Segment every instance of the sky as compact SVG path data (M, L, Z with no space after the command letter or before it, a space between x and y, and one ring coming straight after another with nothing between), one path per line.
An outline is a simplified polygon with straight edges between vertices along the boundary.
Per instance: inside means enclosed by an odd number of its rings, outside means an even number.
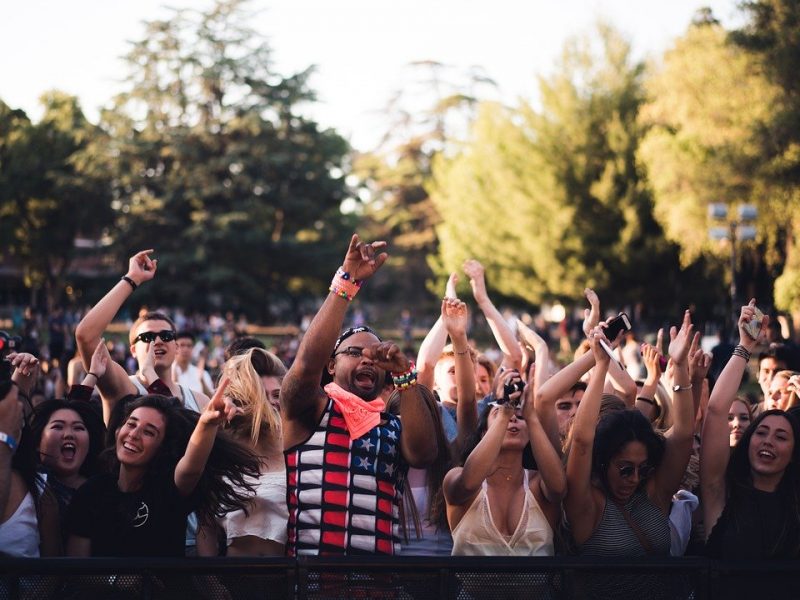
M311 85L320 99L304 111L324 126L334 128L360 150L372 149L387 126L383 110L396 90L407 88L417 73L407 65L415 61L434 60L448 65L454 73L479 65L498 84L499 99L512 104L520 97L536 102L536 77L551 72L568 37L589 33L599 19L609 22L629 38L637 59L656 59L685 31L697 9L708 5L726 28L739 24L741 17L733 0L405 0L251 0L250 8L258 12L251 25L266 36L272 45L275 71L285 75L316 65ZM129 41L142 37L142 22L167 16L163 0L6 0L0 26L0 98L12 107L24 109L35 121L40 115L38 96L53 88L77 95L87 116L94 121L99 111L121 87L125 72L119 57L127 51ZM168 0L166 6L204 9L210 1Z

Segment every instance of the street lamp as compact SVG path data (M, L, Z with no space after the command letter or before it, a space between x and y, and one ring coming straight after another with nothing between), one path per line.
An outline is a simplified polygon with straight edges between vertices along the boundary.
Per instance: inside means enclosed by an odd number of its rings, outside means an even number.
M755 206L748 204L742 204L738 206L737 216L729 219L729 206L723 203L711 203L709 207L709 216L712 221L721 224L710 228L709 233L711 239L720 241L729 240L731 249L730 260L731 275L730 292L731 308L735 313L737 305L736 269L736 243L756 239L756 227L752 224L757 220L758 212Z

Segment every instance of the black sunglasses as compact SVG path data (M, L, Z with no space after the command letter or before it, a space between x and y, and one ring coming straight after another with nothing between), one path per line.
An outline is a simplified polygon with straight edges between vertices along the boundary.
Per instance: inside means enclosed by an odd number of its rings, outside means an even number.
M646 479L653 474L655 468L651 465L647 464L643 464L636 467L629 465L616 465L620 476L625 479L633 478L634 473L638 471L638 476L640 480Z
M151 331L142 333L135 337L133 341L134 344L140 341L147 343L151 343L155 341L156 337L160 338L164 342L169 342L174 341L176 337L176 333L171 330L163 330L155 332Z
M334 353L334 357L341 354L345 354L350 357L354 358L358 358L362 356L364 348L356 346L350 346Z

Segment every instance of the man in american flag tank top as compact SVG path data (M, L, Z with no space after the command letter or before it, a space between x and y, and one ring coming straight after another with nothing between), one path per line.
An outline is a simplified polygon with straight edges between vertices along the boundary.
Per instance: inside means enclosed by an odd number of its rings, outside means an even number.
M306 332L293 365L282 382L281 403L287 476L287 501L289 512L287 552L291 557L303 554L392 554L396 553L399 502L407 466L425 467L435 458L436 450L432 419L417 389L415 366L394 343L382 341L368 326L354 327L339 335L348 305L363 283L386 261L385 242L364 243L354 234L343 263L332 280L331 291ZM380 395L388 381L400 395L400 417L388 414Z

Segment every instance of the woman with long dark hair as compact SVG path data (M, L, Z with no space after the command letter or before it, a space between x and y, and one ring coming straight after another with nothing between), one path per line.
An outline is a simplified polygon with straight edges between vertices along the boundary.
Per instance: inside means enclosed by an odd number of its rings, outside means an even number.
M742 308L738 322L740 341L718 379L710 398L704 424L700 454L700 484L705 527L708 533L707 554L717 558L797 558L800 554L800 450L796 441L800 438L800 427L792 414L779 410L769 410L760 414L750 425L731 452L728 415L752 351L766 334L768 317L763 317L756 337L748 329L755 316L755 300Z
M674 364L675 420L670 436L666 440L654 430L648 419L636 409L613 411L598 419L603 388L610 359L602 343L608 344L601 325L590 332L589 340L596 362L572 428L572 442L567 462L568 493L564 502L567 519L579 554L593 556L622 556L669 555L670 537L668 517L673 495L678 488L690 456L692 444L693 408L689 382L688 359L692 327L687 310L680 332L672 328L669 355Z
M183 407L178 399L155 395L146 395L126 405L121 424L115 431L115 444L107 453L110 464L109 472L89 480L77 491L69 508L68 519L69 538L67 551L69 556L183 556L187 515L194 509L205 521L229 511L243 508L254 492L246 477L258 477L258 460L249 450L218 431L220 424L238 414L238 408L224 396L227 381L223 380L212 400L201 415Z

